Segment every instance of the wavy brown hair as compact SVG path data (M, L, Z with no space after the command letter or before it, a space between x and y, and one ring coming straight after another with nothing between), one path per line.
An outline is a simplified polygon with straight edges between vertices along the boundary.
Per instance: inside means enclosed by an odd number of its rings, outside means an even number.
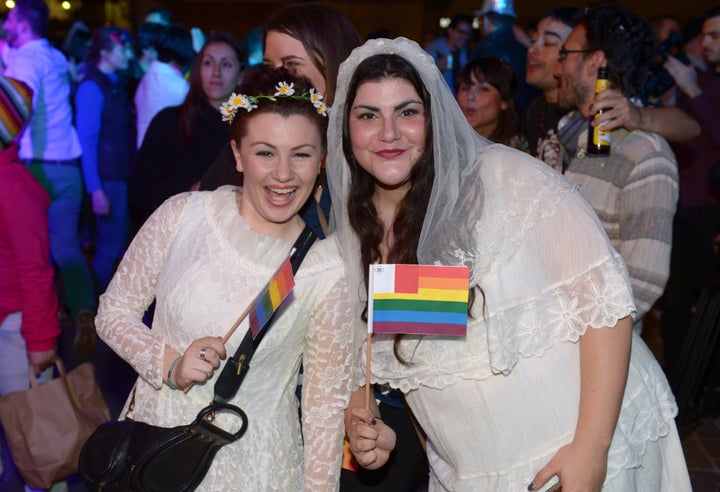
M322 145L322 151L325 152L327 145L327 117L322 116L308 99L298 99L291 97L276 97L273 101L267 98L256 101L256 107L250 111L240 108L236 112L231 125L232 137L238 145L246 134L252 119L261 114L268 113L277 114L285 118L296 115L305 117L319 128ZM313 87L308 79L291 75L288 71L282 68L278 69L260 65L247 70L244 74L242 83L238 89L239 93L249 96L265 95L266 96L274 94L278 85L282 82L293 84L296 95L307 94Z

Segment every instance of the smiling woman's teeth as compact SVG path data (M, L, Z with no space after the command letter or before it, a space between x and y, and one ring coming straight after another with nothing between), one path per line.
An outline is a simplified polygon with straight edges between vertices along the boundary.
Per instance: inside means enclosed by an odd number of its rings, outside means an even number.
M295 192L297 190L295 189L277 189L267 188L267 190L275 194L284 195L289 195Z

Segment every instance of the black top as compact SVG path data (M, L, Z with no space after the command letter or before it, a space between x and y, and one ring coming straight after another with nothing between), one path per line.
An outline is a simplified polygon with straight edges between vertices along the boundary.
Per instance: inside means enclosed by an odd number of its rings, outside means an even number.
M180 192L187 191L196 184L230 139L230 125L222 121L220 113L209 104L202 104L191 130L191 139L184 138L179 131L180 106L167 108L159 112L152 120L137 155L136 164L130 180L129 195L132 218L137 225L141 224L168 198Z
M104 104L102 109L101 120L97 145L97 170L101 181L127 181L130 174L130 164L134 154L135 142L134 122L131 114L124 80L120 77L116 76L112 79L106 74L99 71L93 64L88 70L83 80L78 87L85 83L94 82L101 90Z
M539 96L533 100L520 122L520 126L522 133L526 136L530 149L531 155L538 157L538 140L548 138L548 131L552 131L557 134L559 120L569 111L560 109L556 103L546 103L544 96Z

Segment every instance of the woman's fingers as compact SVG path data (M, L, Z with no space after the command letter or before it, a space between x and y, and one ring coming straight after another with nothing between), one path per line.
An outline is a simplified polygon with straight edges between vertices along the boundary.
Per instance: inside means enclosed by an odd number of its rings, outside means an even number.
M226 351L221 339L214 337L204 337L194 341L188 348L187 353L198 358L200 360L209 363L213 368L217 368L220 366L221 362L226 356Z
M196 382L203 383L213 376L215 369L219 368L223 360L226 356L226 351L220 337L203 337L193 341L183 355L182 361L178 364L176 381L186 383L182 386L186 386L191 382Z

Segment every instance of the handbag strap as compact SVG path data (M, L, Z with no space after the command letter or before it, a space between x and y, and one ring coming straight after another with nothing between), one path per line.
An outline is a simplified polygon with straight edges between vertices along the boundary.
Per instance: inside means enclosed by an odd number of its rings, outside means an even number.
M58 356L55 356L47 363L47 367L54 365L58 372L59 377L62 379L72 403L76 410L81 410L81 404L67 376L67 373L63 362ZM31 388L37 388L40 384L35 374L32 366L31 366L28 373L30 385Z
M276 318L277 310L267 322L264 328L254 340L251 331L248 330L235 353L226 363L214 386L214 403L226 403L235 396L249 368L249 364L264 335L269 331ZM307 224L293 246L293 252L290 259L293 274L297 273L302 262L317 237Z

